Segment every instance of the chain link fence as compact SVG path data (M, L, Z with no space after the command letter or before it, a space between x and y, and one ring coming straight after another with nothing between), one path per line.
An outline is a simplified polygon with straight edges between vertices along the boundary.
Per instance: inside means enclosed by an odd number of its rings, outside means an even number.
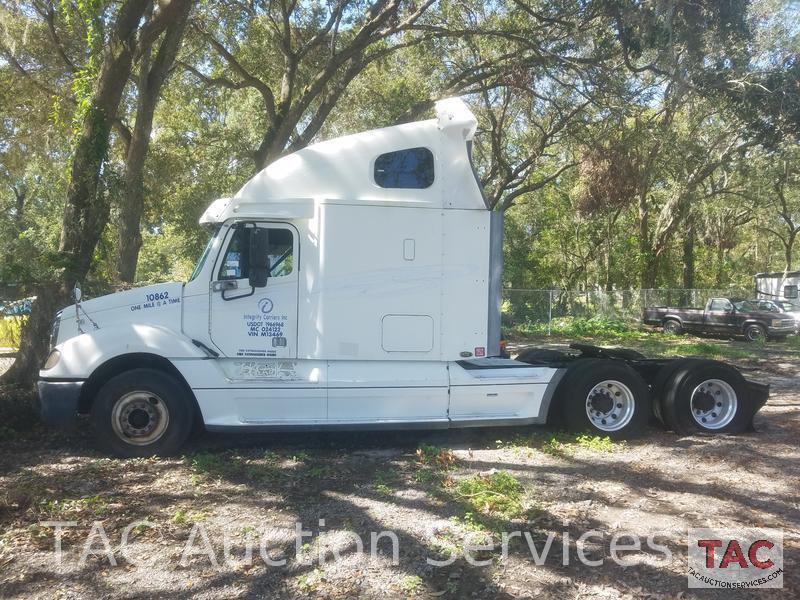
M753 291L740 288L710 289L636 289L605 291L597 290L578 291L572 290L538 290L505 288L503 292L502 315L504 328L523 331L551 333L554 325L572 320L583 319L614 321L634 325L640 323L644 307L667 306L703 308L710 297L737 297L748 298L754 295Z

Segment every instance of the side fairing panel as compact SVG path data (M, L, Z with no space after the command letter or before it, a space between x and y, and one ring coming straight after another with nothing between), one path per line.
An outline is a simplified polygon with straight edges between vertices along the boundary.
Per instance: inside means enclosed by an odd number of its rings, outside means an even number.
M384 361L359 362L344 361L331 361L328 366L328 417L331 424L375 422L446 422L448 405L448 379L446 363L438 362Z
M306 423L310 424L325 423L327 416L327 362L289 359L232 359L175 361L175 365L192 387L206 425L223 426L273 425Z
M546 408L543 403L547 395L552 393L551 385L558 370L547 367L522 366L514 361L503 359L491 359L480 365L481 361L473 361L483 368L466 369L456 362L450 364L450 403L449 414L450 420L456 422L460 421L502 419L516 419L537 422L544 422L546 418ZM493 363L498 368L490 368Z

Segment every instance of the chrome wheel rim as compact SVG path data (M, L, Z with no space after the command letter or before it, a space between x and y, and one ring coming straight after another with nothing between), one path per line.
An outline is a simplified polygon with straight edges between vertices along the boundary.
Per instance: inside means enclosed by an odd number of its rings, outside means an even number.
M123 396L115 403L111 418L113 431L121 440L133 445L146 445L154 443L163 436L169 423L169 412L166 405L158 395L148 391L133 391Z
M747 338L751 341L756 341L765 337L764 333L761 328L755 327L750 327L747 331Z
M691 396L690 409L695 422L703 428L715 430L727 426L735 417L738 405L738 398L731 385L720 379L710 379L702 382L695 388Z
M586 399L586 413L593 426L604 432L615 432L625 427L632 420L635 410L635 398L630 389L623 383L613 380L605 380L595 385L590 391Z

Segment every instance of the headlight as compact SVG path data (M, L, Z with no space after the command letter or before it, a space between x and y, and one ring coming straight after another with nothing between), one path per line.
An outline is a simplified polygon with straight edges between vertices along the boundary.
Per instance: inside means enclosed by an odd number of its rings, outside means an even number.
M60 360L60 351L54 349L50 353L47 358L44 365L44 370L49 370L56 366Z
M772 326L775 327L783 327L786 323L781 319L773 319L772 322Z
M56 314L55 319L52 326L50 337L50 349L52 349L57 345L62 311L58 311Z

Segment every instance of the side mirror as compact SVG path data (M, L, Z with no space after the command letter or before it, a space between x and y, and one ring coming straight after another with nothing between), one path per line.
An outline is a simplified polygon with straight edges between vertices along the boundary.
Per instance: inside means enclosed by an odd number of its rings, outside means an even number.
M250 229L249 240L249 283L252 288L262 288L266 286L270 267L269 263L268 246L269 245L267 229L256 227Z

